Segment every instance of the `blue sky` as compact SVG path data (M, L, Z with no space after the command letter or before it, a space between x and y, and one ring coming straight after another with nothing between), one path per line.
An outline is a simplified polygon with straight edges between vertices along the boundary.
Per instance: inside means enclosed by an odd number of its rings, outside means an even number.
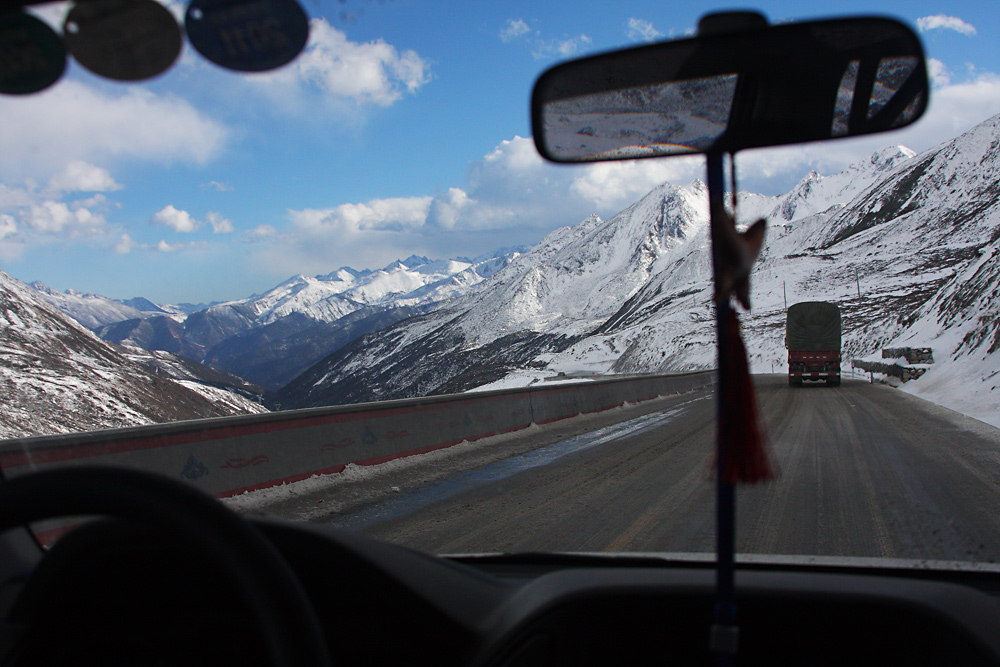
M293 274L325 274L343 265L371 269L417 252L435 258L478 255L505 246L535 243L553 228L577 223L592 212L607 218L666 179L682 185L703 174L702 161L686 158L572 167L543 164L531 144L527 104L532 83L544 68L566 58L686 34L714 3L620 2L452 2L304 0L312 21L311 43L300 60L272 74L243 76L216 68L186 44L179 62L167 73L141 85L102 81L74 63L55 87L26 99L0 96L0 268L19 279L124 298L141 295L159 302L193 302L241 298L267 289ZM879 2L876 12L899 17L920 31L935 80L929 113L913 127L888 135L747 153L739 157L740 187L771 194L785 191L811 169L830 174L886 145L900 143L920 151L947 140L1000 110L1000 2ZM773 21L871 13L873 4L839 2L825 10L818 4L762 2L753 4ZM57 24L64 7L48 6L40 14ZM182 5L166 3L178 15Z

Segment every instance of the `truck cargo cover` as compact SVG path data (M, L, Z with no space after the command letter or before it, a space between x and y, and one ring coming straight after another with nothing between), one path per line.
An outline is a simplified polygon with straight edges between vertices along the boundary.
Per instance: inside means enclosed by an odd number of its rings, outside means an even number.
M802 302L789 307L787 312L786 335L786 349L798 351L819 350L841 350L841 318L838 305L827 302Z

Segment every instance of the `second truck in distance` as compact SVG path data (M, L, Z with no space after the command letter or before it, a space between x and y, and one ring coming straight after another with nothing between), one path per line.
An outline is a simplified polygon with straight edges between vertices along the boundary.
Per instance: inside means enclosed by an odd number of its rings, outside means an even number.
M790 386L802 386L804 381L823 381L832 386L839 386L841 381L841 316L839 307L834 303L814 301L794 304L787 311L785 343L788 350L788 377Z

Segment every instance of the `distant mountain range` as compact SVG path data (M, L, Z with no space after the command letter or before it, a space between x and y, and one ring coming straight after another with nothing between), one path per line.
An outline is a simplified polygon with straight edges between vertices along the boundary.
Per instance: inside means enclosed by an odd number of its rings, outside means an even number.
M707 368L715 365L714 326L705 186L697 181L683 188L666 183L608 221L592 216L574 227L557 230L474 290L433 311L370 334L338 350L275 394L283 406L309 406L394 398L527 383L558 371L637 372ZM742 223L766 216L770 222L766 245L752 276L753 312L743 317L748 349L755 372L785 372L784 305L811 299L837 301L845 313L844 359L872 354L887 345L937 346L938 365L927 378L960 366L981 369L963 383L965 392L989 392L1000 383L1000 334L995 333L1000 305L997 264L1000 228L1000 117L995 117L954 140L918 155L901 146L889 147L833 176L807 175L788 194L771 197L740 191L737 212Z
M122 301L76 291L58 292L38 282L30 284L44 300L93 330L104 340L178 354L239 376L271 390L279 389L314 363L355 338L434 308L437 304L461 294L496 273L525 248L510 248L476 258L434 261L414 255L377 270L342 268L329 274L311 277L298 274L264 293L239 300L213 304L206 307L161 305L139 298Z

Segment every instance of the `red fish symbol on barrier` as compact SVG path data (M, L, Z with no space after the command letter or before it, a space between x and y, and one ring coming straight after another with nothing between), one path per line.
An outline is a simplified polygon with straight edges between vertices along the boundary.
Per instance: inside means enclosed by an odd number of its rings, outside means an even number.
M390 439L395 439L409 435L408 430L403 430L399 431L390 431L386 433L386 437Z
M351 438L344 438L336 442L324 444L321 448L322 451L327 451L349 447L356 442Z
M249 459L235 458L228 461L220 467L230 469L237 469L253 465L254 466L269 462L268 456L262 455L258 455Z

